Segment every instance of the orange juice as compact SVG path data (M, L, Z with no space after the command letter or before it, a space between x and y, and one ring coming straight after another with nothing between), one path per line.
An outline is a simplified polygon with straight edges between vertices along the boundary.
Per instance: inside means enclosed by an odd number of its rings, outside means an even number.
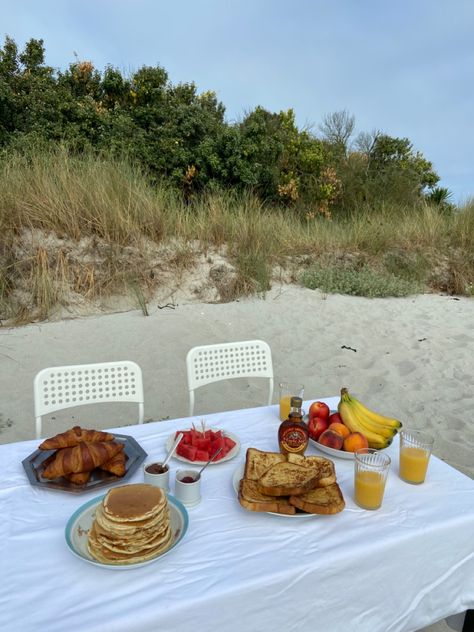
M288 395L290 396L284 396L280 398L279 406L280 408L280 420L283 421L287 419L290 411L291 403L291 397L293 396Z
M355 502L360 506L366 509L376 509L381 506L384 493L385 481L384 475L378 472L372 471L360 470L356 472L355 481Z
M400 477L408 482L420 484L424 482L428 465L430 453L425 449L417 447L410 447L404 446L400 451Z

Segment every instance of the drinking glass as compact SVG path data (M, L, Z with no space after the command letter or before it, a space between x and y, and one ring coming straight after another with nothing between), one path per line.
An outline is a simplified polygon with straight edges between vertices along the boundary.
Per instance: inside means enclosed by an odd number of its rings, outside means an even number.
M303 400L304 392L304 385L283 381L279 383L279 416L281 421L287 420L290 410L291 397L301 397Z
M354 482L354 499L357 505L365 509L374 510L380 508L383 499L386 481L390 466L391 460L389 456L375 449L369 448L361 448L354 453L355 457Z
M407 483L416 484L420 484L424 482L434 441L434 438L423 432L414 430L404 429L400 433L399 477Z

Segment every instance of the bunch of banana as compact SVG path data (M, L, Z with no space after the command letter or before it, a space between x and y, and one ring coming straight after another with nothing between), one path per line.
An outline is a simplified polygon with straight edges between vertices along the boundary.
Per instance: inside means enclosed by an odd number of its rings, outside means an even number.
M401 422L395 419L383 416L367 408L359 401L355 397L351 396L346 388L341 388L341 398L338 407L338 411L344 423L351 432L361 432L367 439L370 448L382 449L390 445L394 436L402 426Z

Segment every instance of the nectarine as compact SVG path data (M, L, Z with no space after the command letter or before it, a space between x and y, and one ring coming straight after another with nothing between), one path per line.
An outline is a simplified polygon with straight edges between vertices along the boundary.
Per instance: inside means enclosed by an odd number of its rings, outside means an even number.
M328 429L329 424L327 420L317 417L315 417L309 420L308 426L309 434L312 439L317 440L324 431Z
M329 428L330 429L336 432L342 436L344 438L348 437L350 433L350 432L349 428L342 423L336 422L332 422L334 423L330 423Z
M318 441L321 444L328 447L339 450L342 449L344 441L343 437L339 434L330 429L326 429L320 436Z
M338 412L333 412L335 413L330 414L329 419L329 423L343 423L343 422L342 418Z
M358 432L354 432L349 434L343 441L343 450L350 452L354 452L359 449L364 448L368 448L368 442L366 437L362 433Z
M328 405L323 402L317 401L311 404L309 408L308 415L310 420L315 417L323 418L324 419L328 419L330 413L330 409Z

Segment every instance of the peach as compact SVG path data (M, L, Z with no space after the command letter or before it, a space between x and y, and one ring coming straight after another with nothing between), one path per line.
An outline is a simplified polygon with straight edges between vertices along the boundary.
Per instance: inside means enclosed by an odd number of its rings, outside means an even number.
M362 433L358 432L353 432L348 435L343 441L343 450L350 452L354 452L359 449L364 448L368 448L368 442L366 437Z
M349 428L342 423L336 422L329 424L329 429L330 429L339 434L344 438L348 437L350 433L350 432Z
M334 449L338 449L338 450L342 449L344 440L342 436L338 433L329 428L320 435L318 440L320 444Z

